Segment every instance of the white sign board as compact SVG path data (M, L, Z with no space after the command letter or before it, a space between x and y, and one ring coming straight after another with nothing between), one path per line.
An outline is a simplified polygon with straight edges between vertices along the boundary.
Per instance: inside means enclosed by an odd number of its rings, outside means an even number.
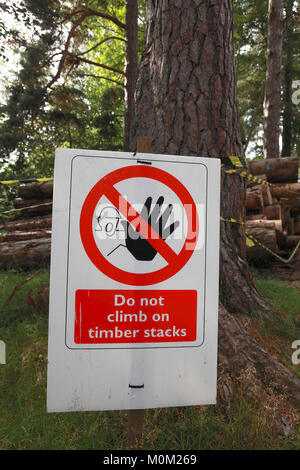
M214 404L216 398L219 253L219 220L220 164L218 159L161 155L57 149L55 164L51 264L47 407L48 412L153 408L160 407Z

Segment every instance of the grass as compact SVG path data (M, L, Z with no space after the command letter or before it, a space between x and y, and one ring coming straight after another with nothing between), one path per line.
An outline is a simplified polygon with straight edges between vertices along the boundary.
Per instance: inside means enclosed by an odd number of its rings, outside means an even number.
M252 327L256 328L260 341L273 353L282 360L285 364L296 372L300 377L300 366L292 366L291 357L293 351L291 347L293 341L300 339L300 334L299 319L296 323L296 318L299 318L300 313L300 289L295 287L291 286L289 281L274 278L269 274L256 273L255 276L256 285L260 293L268 302L272 310L269 315L263 315L259 312L253 313L252 320Z
M47 329L48 325L48 285L49 271L45 268L37 275L18 289L6 306L1 308L16 285L30 274L11 270L0 273L0 339L6 342L7 350L7 365L0 365L0 449L104 449L109 450L126 449L127 443L126 438L127 416L125 411L102 412L58 413L46 414ZM225 414L213 406L172 408L145 410L144 419L142 448L148 450L249 449L300 449L300 436L296 435L288 438L279 438L273 435L268 422L263 413L245 401L242 396L237 395L229 413ZM279 338L279 344L283 349L295 339L300 338L299 330L295 330L294 319L298 312L300 292L284 282L257 276L258 289L272 302L275 313L274 320L254 318L255 327L263 339L268 337Z

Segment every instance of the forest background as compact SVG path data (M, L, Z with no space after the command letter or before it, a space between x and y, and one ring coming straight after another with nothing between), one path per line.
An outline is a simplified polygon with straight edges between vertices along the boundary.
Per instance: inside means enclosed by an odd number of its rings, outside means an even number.
M40 177L49 177L53 176L54 152L56 147L63 147L121 151L124 147L124 135L126 42L125 38L126 2L119 0L83 0L41 2L37 0L0 2L1 19L0 23L2 87L2 102L0 108L0 180ZM238 90L238 106L245 155L249 158L263 158L263 108L266 78L266 64L268 25L268 0L234 0L234 21L235 61ZM282 78L280 139L282 156L300 155L300 63L299 2L295 0L284 0L284 34L282 60ZM140 59L145 43L145 0L138 1L138 55ZM0 209L9 208L15 195L16 188L8 187L2 190ZM91 13L83 17L82 12L87 10Z

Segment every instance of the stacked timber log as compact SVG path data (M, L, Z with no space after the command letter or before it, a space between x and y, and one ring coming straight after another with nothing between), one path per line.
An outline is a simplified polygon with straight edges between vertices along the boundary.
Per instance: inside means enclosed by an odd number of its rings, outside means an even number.
M272 251L276 253L284 256L300 242L300 183L298 179L299 157L284 157L286 158L255 160L251 161L248 165L248 169L249 173L271 184L258 184L252 180L247 181L246 202L246 232L258 240ZM247 248L247 255L249 259L271 258L272 254L257 244Z
M51 246L52 204L53 182L45 182L43 183L38 183L20 184L18 191L18 196L14 201L14 208L23 210L17 212L14 216L0 226L0 263L5 265L8 264L30 265L39 264L45 260L49 261Z
M300 242L300 184L298 177L299 157L286 157L275 159L254 160L249 163L248 168L249 173L261 179L259 184L251 179L247 180L246 203L246 232L274 252L284 256ZM14 207L21 210L10 220L0 226L0 263L34 264L50 257L51 241L51 222L53 183L49 182L23 184L19 185L18 196L14 201ZM253 260L258 259L271 258L272 254L256 243L255 245L247 248L247 257ZM261 181L265 181L271 184L263 184Z

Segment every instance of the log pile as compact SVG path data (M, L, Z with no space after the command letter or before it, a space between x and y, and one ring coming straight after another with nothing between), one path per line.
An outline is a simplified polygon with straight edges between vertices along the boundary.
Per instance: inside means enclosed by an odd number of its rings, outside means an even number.
M299 157L294 157L251 161L248 166L248 172L271 185L259 183L252 180L247 180L246 200L246 232L251 235L274 252L284 256L300 242L300 182L298 182L298 175ZM7 263L34 264L38 263L43 259L49 259L51 246L51 222L53 183L49 182L23 184L19 185L18 196L14 201L14 208L23 210L10 220L0 226L0 263ZM247 248L248 259L257 259L272 258L271 254L263 248L257 244Z
M18 196L14 201L14 207L23 209L6 222L0 225L0 263L3 265L8 265L12 263L15 265L28 266L39 264L43 261L48 261L50 257L51 246L52 204L53 182L46 182L42 183L38 183L20 184L18 191Z
M249 173L260 178L271 185L258 184L253 181L247 182L246 199L246 232L258 240L274 252L283 256L297 245L300 240L300 182L298 182L299 157L284 158L263 160L253 160L248 165L248 169ZM258 245L247 248L247 255L249 259L271 258L271 254Z

